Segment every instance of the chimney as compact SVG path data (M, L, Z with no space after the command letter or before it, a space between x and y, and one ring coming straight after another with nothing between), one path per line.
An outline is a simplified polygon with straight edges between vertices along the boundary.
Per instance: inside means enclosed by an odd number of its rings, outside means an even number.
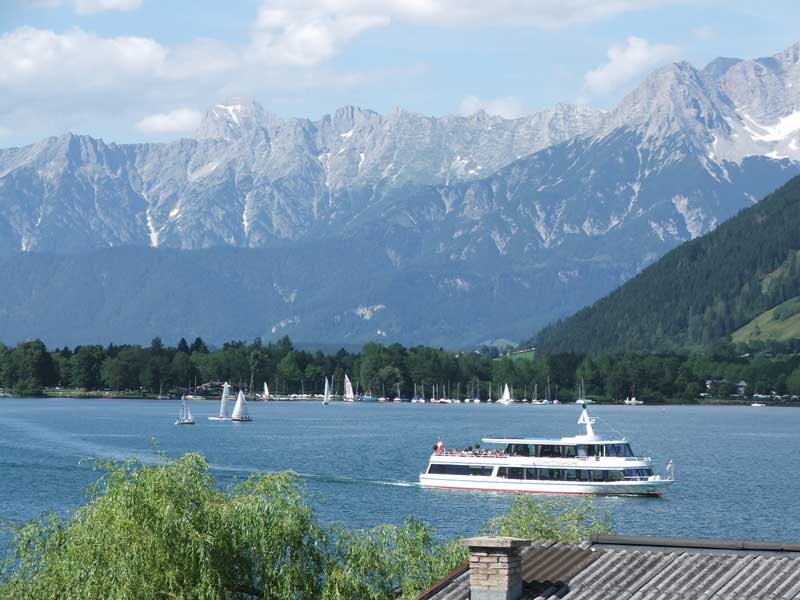
M531 541L509 537L496 537L480 536L461 540L461 543L469 548L470 555L469 572L470 600L519 600L522 594L523 588L521 565L521 551L530 545Z

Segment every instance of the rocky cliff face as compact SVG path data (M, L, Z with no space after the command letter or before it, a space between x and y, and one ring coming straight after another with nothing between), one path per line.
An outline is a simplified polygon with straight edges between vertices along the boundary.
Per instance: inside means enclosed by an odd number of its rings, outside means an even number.
M193 250L232 247L274 250L324 243L335 249L342 240L368 240L380 261L371 263L372 280L382 282L352 309L356 316L345 332L351 342L371 338L379 332L388 339L471 343L498 336L523 339L537 327L595 299L679 243L702 234L800 172L800 47L794 46L772 57L753 60L717 59L702 70L680 62L656 71L608 113L568 104L511 121L481 113L468 117L427 117L398 109L387 116L349 106L317 121L276 117L253 102L234 100L209 108L195 137L168 144L118 145L70 134L25 147L0 151L0 252L76 253L123 246ZM282 282L276 273L275 289L293 289L291 297L315 296L318 308L300 310L285 298L251 334L290 333L314 341L342 311L326 310L326 299L299 284ZM399 286L418 286L422 294L435 288L468 313L419 330L418 307L396 302ZM346 279L359 266L343 253L330 277ZM394 298L380 294L394 288Z

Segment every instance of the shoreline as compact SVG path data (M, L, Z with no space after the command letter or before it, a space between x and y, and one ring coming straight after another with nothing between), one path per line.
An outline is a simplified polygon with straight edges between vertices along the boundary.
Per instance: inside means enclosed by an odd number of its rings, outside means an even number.
M121 393L98 391L57 390L45 390L42 394L21 396L11 395L0 397L0 399L22 398L35 399L85 399L130 400L179 401L180 397L170 398L159 398L157 394ZM648 403L638 406L628 406L621 402L594 402L589 406L625 406L632 409L677 406L738 406L756 408L750 405L756 400L745 400L705 399L701 401L674 400ZM772 402L765 399L757 399L764 404L763 408L778 407L796 408L800 406L800 402L794 401ZM311 398L296 399L284 398L274 398L267 401L254 399L247 401L260 403L265 402L306 402L321 403L323 399ZM219 402L220 398L212 398L193 399L188 402ZM529 403L516 402L512 405L535 407L548 405L536 405ZM552 406L577 406L572 402L566 402ZM394 402L377 403L373 402L366 402L363 404L399 404ZM457 406L460 404L437 404L437 406ZM344 403L340 400L334 399L331 403ZM488 405L488 402L481 402L481 406ZM432 404L426 401L425 405ZM407 402L402 404L411 404Z

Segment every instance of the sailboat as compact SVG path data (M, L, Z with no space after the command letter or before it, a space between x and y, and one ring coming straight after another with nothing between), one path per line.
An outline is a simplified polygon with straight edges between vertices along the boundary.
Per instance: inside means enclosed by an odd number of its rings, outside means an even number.
M175 421L175 425L192 425L196 423L192 415L190 410L187 405L185 396L181 396L181 406L178 419Z
M270 395L268 385L266 381L264 381L263 386L263 394L258 396L257 397L261 400L266 401L270 400Z
M343 400L345 402L355 402L355 397L352 384L347 374L345 374L344 378L344 382L345 388Z
M585 383L582 379L578 389L578 399L576 399L575 404L584 405L584 406L593 402L592 400L586 397Z
M226 381L223 385L222 397L221 398L219 415L216 417L208 417L209 420L229 420L228 413L227 414L228 408L227 408L229 397L229 385Z
M496 402L504 405L508 405L512 403L511 395L508 384L506 382L503 393L500 399Z
M324 405L328 405L330 401L330 386L329 381L327 377L325 377L325 384L324 395L322 403Z
M237 422L249 422L253 420L248 413L247 404L244 393L240 388L232 414L231 420Z

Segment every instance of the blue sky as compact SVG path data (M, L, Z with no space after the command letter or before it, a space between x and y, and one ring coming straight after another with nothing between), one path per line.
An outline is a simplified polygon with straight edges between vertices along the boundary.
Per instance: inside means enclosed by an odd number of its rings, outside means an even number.
M773 54L800 40L800 2L785 0L761 2L726 0L245 0L224 2L203 0L0 0L0 146L21 145L68 131L93 135L111 141L160 141L191 135L206 107L234 96L252 97L277 115L317 117L349 103L386 113L397 106L430 115L467 114L479 108L511 118L559 102L580 102L608 109L652 70L673 60L686 60L699 67L718 56L749 58Z

